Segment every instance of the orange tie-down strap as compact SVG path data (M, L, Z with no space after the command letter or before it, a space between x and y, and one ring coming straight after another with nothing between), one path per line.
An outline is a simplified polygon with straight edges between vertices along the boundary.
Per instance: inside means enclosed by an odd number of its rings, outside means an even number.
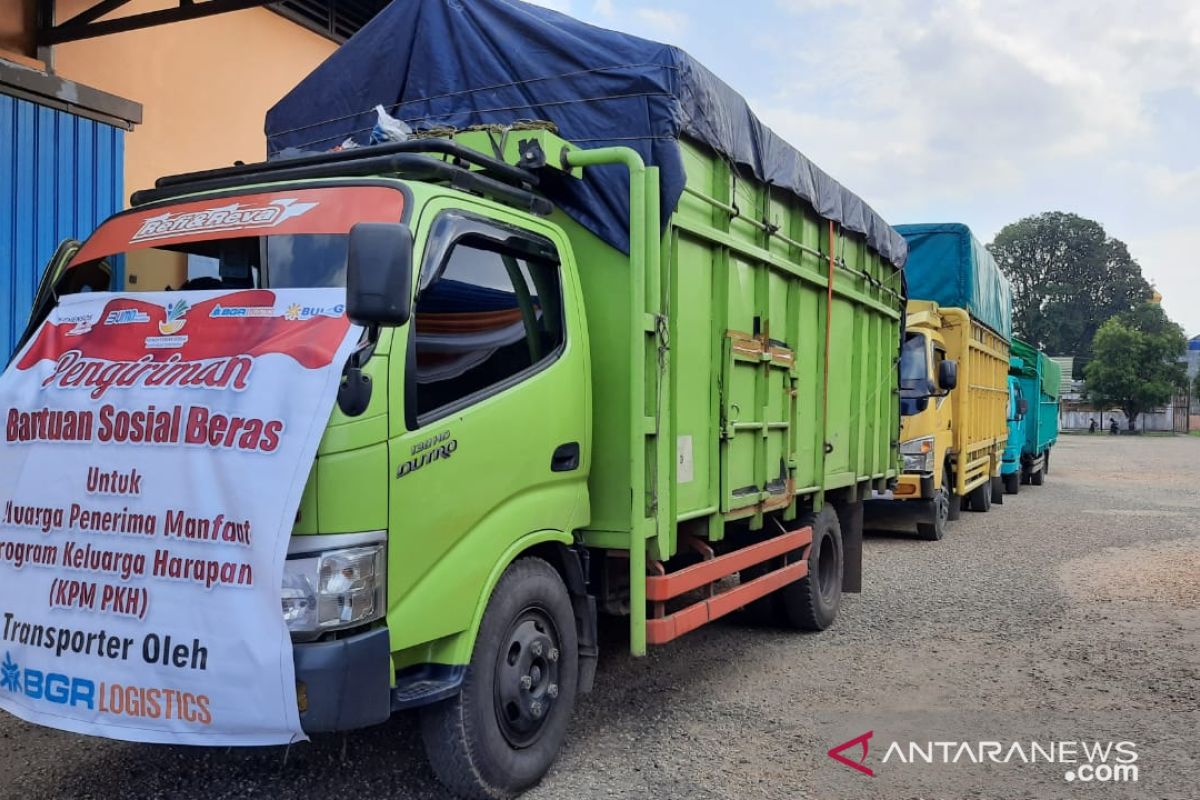
M810 545L812 541L812 527L805 527L665 575L647 577L647 601L663 602L711 584L740 571ZM651 644L663 644L747 605L787 584L806 577L808 573L807 559L801 559L713 596L687 606L663 617L647 620L647 641Z

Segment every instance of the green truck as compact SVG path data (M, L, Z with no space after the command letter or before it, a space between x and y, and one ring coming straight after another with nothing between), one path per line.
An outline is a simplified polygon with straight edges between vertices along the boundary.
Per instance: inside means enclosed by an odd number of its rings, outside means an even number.
M438 778L462 797L508 797L538 782L560 749L578 693L590 691L596 666L598 614L628 615L630 650L637 656L735 610L796 629L821 630L835 622L841 593L861 586L862 500L893 485L899 466L898 360L903 316L903 241L866 206L754 121L756 147L776 160L750 160L741 144L681 129L667 142L678 161L643 147L573 143L544 124L491 126L163 178L135 196L129 213L212 221L210 205L260 219L265 207L291 215L286 234L262 230L189 238L188 244L159 249L150 240L96 263L74 263L70 246L57 258L45 283L59 292L346 285L346 314L363 328L296 516L281 604L293 638L302 726L309 732L355 729L382 722L397 710L420 708L426 749ZM307 230L301 208L322 202L338 209L340 223ZM592 213L616 196L623 226L616 234ZM734 93L708 76L706 85L729 111ZM372 26L407 20L395 3ZM43 291L38 320L56 293Z

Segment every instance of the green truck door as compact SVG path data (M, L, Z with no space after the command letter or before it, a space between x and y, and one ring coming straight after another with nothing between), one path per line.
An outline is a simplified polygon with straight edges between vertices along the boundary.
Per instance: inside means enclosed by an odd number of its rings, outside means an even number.
M393 358L394 416L390 452L389 620L393 652L466 630L514 544L533 535L570 543L570 528L585 521L588 448L587 348L569 250L548 236L515 224L520 218L491 210L467 211L460 206L435 212L422 259L412 322L396 333Z

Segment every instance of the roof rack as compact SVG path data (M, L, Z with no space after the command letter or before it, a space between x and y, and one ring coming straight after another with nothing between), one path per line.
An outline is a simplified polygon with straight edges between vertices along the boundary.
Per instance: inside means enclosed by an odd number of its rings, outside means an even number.
M472 165L500 180L514 185L537 186L538 178L533 173L447 139L433 138L429 139L413 139L293 157L178 174L158 178L155 183L156 189L226 176L269 173L299 165L312 165L350 162L371 157L404 153L434 154L449 156Z
M142 205L185 194L241 187L268 181L388 174L398 174L410 179L444 181L461 190L492 196L501 201L539 214L548 214L552 209L550 202L531 190L538 184L538 175L445 139L420 139L214 169L165 176L155 181L155 188L136 191L131 196L131 205ZM451 160L438 159L438 155L449 156Z

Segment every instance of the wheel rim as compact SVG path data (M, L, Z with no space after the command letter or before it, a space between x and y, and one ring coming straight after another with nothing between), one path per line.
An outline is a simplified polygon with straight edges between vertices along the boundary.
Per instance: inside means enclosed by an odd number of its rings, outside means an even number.
M560 687L561 643L558 630L549 614L539 607L529 607L520 613L509 628L497 657L494 697L495 712L501 733L512 747L520 749L534 744L541 736L558 698Z

